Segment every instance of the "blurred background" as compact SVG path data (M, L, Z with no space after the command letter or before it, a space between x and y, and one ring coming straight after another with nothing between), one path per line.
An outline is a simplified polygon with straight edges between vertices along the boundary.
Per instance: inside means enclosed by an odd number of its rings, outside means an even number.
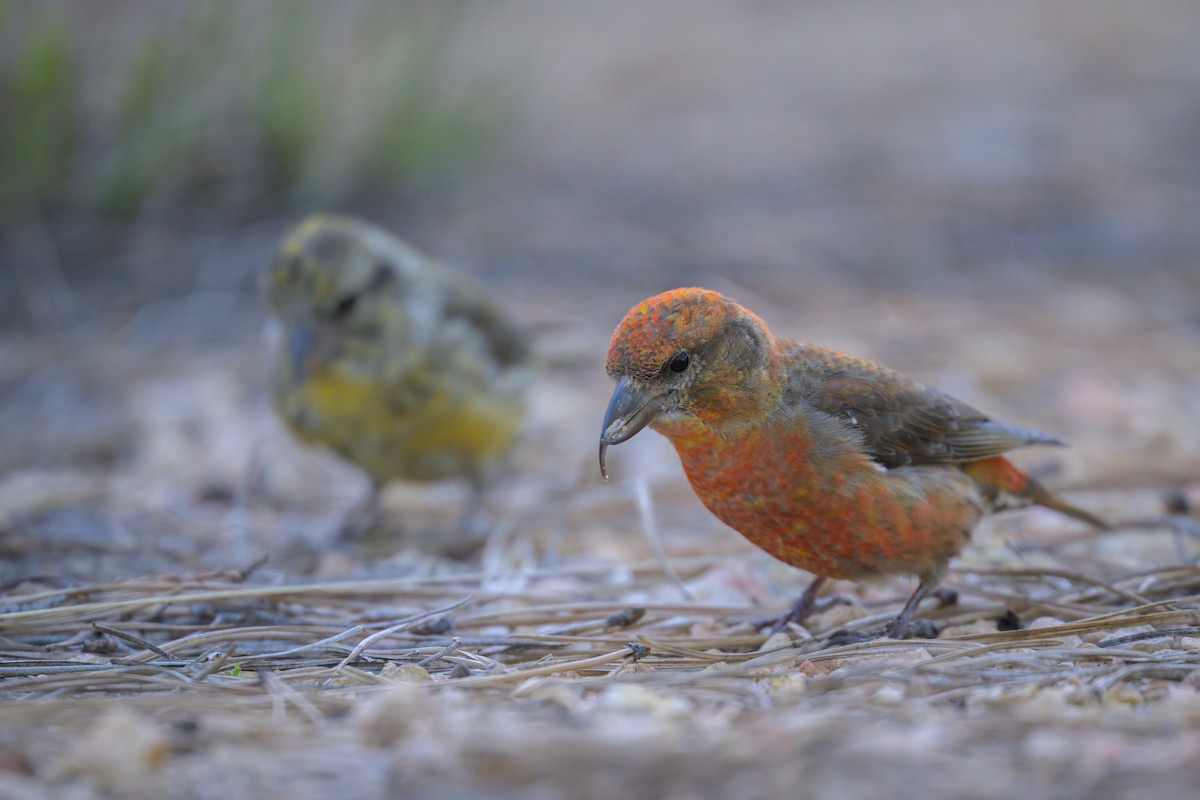
M611 389L602 367L610 331L634 302L682 284L717 288L754 309L777 333L845 349L944 388L1000 418L1062 434L1071 447L1028 449L1016 457L1074 503L1116 519L1162 514L1164 494L1184 488L1200 503L1200 10L1194 0L1008 0L1004 3L744 0L557 0L0 0L0 590L9 609L93 598L88 586L143 575L225 580L254 563L254 584L426 575L468 585L483 612L587 602L667 608L688 596L715 609L782 610L807 579L737 537L700 507L666 441L647 433L609 452L607 485L596 466L597 429ZM628 668L615 682L600 674L432 695L405 685L312 726L295 694L336 695L343 680L275 678L234 697L242 718L187 679L142 704L135 688L153 674L122 670L112 693L83 684L39 696L14 688L0 727L0 769L17 797L143 796L151 786L202 796L405 796L424 781L444 797L625 797L786 796L802 784L818 796L877 798L880 785L919 786L912 794L963 797L1186 796L1198 782L1194 653L1119 636L1112 662L1043 649L1044 680L1027 650L942 665L978 692L938 691L938 672L903 671L914 642L809 682L800 666L734 683L720 671ZM296 445L269 409L259 278L283 232L313 210L359 214L478 279L537 337L538 375L527 432L487 505L495 524L478 563L451 563L421 549L420 536L452 527L465 492L455 485L391 486L383 507L398 529L385 552L367 555L333 546L340 520L367 492L364 477L330 455ZM1062 594L1073 604L1099 595L1054 575L1137 576L1196 560L1200 541L1155 530L1092 535L1050 512L1027 510L985 520L946 578L967 600ZM874 585L834 584L857 602L828 610L823 631L846 615L897 607L913 586L904 576ZM701 613L680 623L697 642L752 629L736 615ZM689 595L657 569L643 518L654 519ZM196 618L239 627L276 619L271 602L244 615L196 607ZM88 664L92 634L36 640ZM353 620L371 623L410 615L411 593ZM1047 569L1044 580L982 579L973 568ZM151 634L162 609L135 610ZM639 511L638 486L648 486L654 513ZM573 621L553 632L601 631Z
M717 288L753 308L780 333L850 350L941 386L1001 417L1063 433L1072 449L1028 454L1026 462L1053 470L1056 484L1115 514L1156 508L1162 492L1200 477L1200 6L1187 1L948 4L725 2L300 2L0 1L0 520L5 579L43 568L93 575L216 564L269 551L283 570L323 569L319 559L286 555L297 538L316 551L365 484L331 458L293 445L266 409L258 277L283 231L314 209L362 215L486 283L514 315L540 334L544 370L529 434L498 502L552 549L598 554L637 524L628 484L601 486L594 463L596 430L609 390L601 365L611 329L634 301L681 284ZM613 452L614 473L653 479L671 546L744 548L691 498L670 449L651 436Z

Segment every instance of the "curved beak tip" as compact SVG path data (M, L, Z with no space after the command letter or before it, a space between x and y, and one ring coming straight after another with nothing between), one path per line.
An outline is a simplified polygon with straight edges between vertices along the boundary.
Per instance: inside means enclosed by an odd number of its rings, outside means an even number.
M608 480L605 457L608 446L626 441L631 438L667 409L664 395L654 395L633 384L628 377L622 377L617 383L605 413L600 437L599 458L601 473L604 479Z

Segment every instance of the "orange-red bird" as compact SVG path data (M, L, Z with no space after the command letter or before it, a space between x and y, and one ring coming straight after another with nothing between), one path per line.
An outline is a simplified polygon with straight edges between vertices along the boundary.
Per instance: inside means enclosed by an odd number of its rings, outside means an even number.
M1101 528L1105 522L1054 497L1000 454L1023 445L1063 443L1053 435L996 421L959 400L862 359L825 348L775 337L759 317L717 292L688 287L660 294L634 306L618 326L610 343L605 370L618 382L603 420L599 460L604 474L606 446L624 442L648 425L671 440L694 490L710 512L772 556L818 576L778 623L801 622L813 606L819 587L828 577L858 579L897 573L916 575L920 584L886 635L903 639L917 605L937 584L949 560L959 552L984 513L1039 503Z

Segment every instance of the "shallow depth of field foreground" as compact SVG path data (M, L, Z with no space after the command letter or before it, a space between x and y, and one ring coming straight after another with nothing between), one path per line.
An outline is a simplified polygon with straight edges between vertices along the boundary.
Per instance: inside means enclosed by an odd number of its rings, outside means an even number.
M189 797L695 798L700 797L1181 797L1200 785L1200 186L1200 13L1187 3L1006 4L1003 9L868 4L576 3L347 4L345 14L206 4L132 3L101 19L76 4L15 4L0 13L4 110L0 168L0 664L0 798ZM607 452L609 483L600 478L596 443L611 385L602 368L610 333L630 304L677 285L715 288L755 310L777 334L844 349L946 390L1000 419L1061 434L1069 446L1022 449L1013 459L1071 502L1120 523L1103 533L1041 508L989 516L919 614L940 628L938 637L844 643L834 631L879 631L916 585L904 575L873 583L832 582L827 606L789 634L761 633L811 578L759 552L700 505L665 439L649 431ZM357 469L294 440L270 409L259 277L283 232L314 209L362 215L480 281L534 339L532 411L509 465L486 496L487 540L473 559L444 558L436 544L456 527L467 487L393 483L381 498L389 535L346 546L337 528L369 489Z

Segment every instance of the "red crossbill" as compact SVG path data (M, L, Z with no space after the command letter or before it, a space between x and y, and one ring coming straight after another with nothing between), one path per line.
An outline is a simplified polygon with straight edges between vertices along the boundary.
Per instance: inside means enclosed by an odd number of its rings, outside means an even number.
M1000 454L1029 444L1062 444L1053 435L996 421L956 398L855 356L774 336L760 318L720 293L693 288L668 291L634 306L616 328L607 355L606 372L618 382L604 417L600 447L601 472L607 446L626 441L648 425L673 443L692 488L711 513L774 557L818 576L778 623L801 622L811 609L820 586L827 578L863 579L896 573L916 575L921 583L886 634L903 639L918 603L936 586L949 560L961 550L984 513L1039 503L1101 528L1105 522L1056 498Z
M494 478L517 437L527 404L530 357L526 337L491 300L483 287L414 250L382 229L352 218L314 214L286 236L265 277L265 292L281 329L275 349L272 391L275 407L294 433L306 442L325 445L365 471L374 485L364 520L351 519L348 534L373 523L375 498L380 486L388 480L429 481L465 478L474 487L473 502L478 510L483 487Z

